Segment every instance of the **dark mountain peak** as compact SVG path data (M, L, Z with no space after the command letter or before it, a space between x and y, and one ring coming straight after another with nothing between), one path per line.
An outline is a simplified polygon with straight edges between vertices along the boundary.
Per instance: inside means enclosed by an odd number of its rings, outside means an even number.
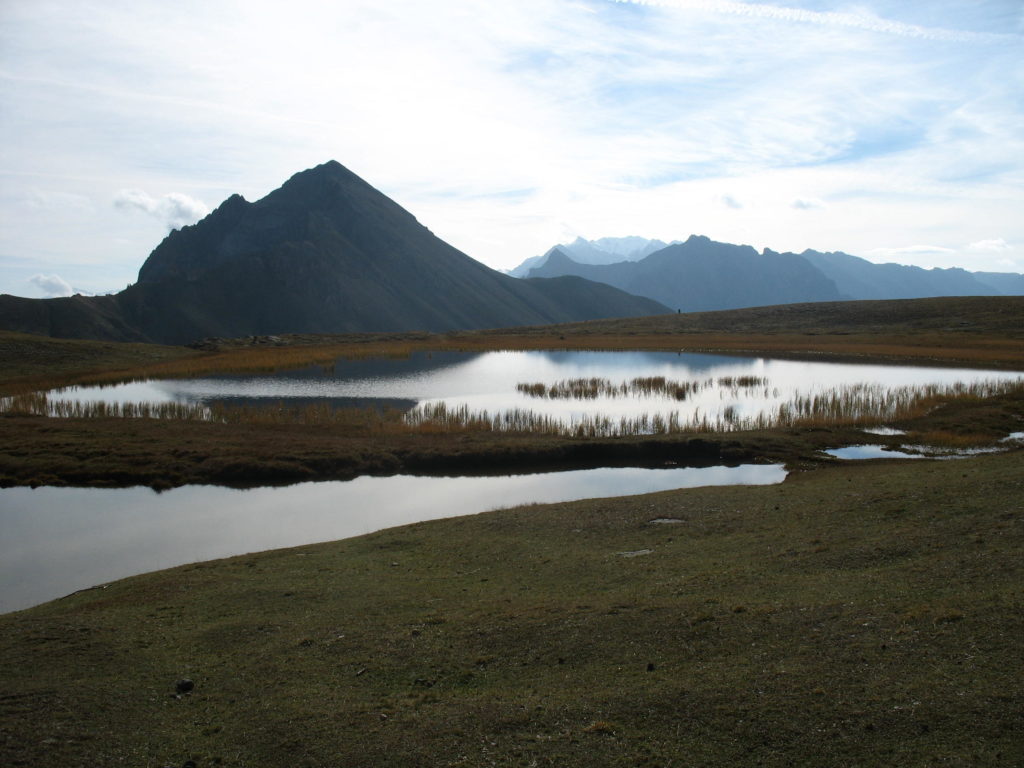
M527 271L525 275L526 278L547 278L569 274L575 274L583 265L571 258L561 246L554 246L545 253L538 264Z
M280 188L281 190L290 188L299 189L311 184L322 183L336 183L340 184L356 182L364 184L366 183L354 173L335 160L330 160L319 165L294 173Z
M220 204L215 210L219 210L224 209L228 210L246 206L249 204L241 194L233 193Z
M574 260L562 249L556 246L549 251L547 255L548 260L547 263L549 264L561 266L562 265L573 265L579 263Z
M322 239L327 232L344 233L348 241L379 241L382 236L390 240L417 240L426 230L405 210L335 160L295 174L280 187L252 204L235 193L207 217L194 225L172 233L152 252L140 270L138 282L152 282L168 279L196 280L230 263L245 264L288 243L302 243Z
M370 198L387 198L357 175L336 161L332 160L320 165L299 172L290 177L283 185L260 200L258 204L268 207L274 206L289 209L299 207L318 210L329 209L343 203L351 204L357 200L366 200ZM401 210L398 206L394 204L394 208Z

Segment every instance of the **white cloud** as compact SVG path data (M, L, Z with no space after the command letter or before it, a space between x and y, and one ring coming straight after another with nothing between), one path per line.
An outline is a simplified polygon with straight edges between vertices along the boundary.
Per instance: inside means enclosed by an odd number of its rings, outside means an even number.
M75 289L68 283L58 275L54 274L39 274L32 275L28 281L43 291L45 298L69 297L76 293Z
M972 242L967 248L974 251L1000 253L1009 250L1010 246L1003 238L997 239L989 239Z
M737 198L730 194L726 194L721 197L722 204L732 209L741 209L745 206Z
M169 193L158 199L139 189L122 189L115 195L114 204L116 208L140 210L160 220L171 230L195 223L209 213L209 208L202 202L182 193Z
M955 253L954 249L947 248L939 246L922 244L916 245L899 247L879 248L872 249L869 253L873 255L882 255L897 256L901 255L912 256Z
M815 199L797 198L791 202L791 207L798 210L807 210L820 209L825 207L824 203L820 200Z

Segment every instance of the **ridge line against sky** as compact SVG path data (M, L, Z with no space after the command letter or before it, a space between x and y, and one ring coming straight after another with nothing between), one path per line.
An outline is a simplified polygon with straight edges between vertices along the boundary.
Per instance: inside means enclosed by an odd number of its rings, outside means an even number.
M508 269L562 241L632 234L669 241L698 235L780 251L840 250L877 261L992 271L1024 272L1024 5L1017 0L866 0L857 4L820 0L775 4L732 0L531 0L483 5L473 0L348 0L344 3L298 0L285 7L267 0L160 3L150 0L41 0L0 5L0 267L0 292L31 296L123 289L169 229L190 222L236 192L258 200L298 171L334 158L405 207L440 237L492 267Z

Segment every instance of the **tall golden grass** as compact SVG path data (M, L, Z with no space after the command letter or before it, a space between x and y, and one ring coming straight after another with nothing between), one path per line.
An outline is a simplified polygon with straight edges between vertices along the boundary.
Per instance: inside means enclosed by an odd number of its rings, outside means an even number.
M362 431L381 432L391 429L407 430L402 420L403 411L393 408L335 408L326 403L291 406L284 401L278 401L271 405L241 406L217 402L209 404L168 402L164 403L137 402L111 403L101 401L89 402L53 398L44 393L32 393L0 398L0 414L15 416L39 416L59 418L134 418L167 419L234 424L287 424L339 426Z

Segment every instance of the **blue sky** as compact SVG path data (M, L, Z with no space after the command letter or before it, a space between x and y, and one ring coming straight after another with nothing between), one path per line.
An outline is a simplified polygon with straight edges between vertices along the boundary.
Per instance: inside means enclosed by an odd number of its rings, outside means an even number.
M192 222L235 192L256 200L302 169L334 158L407 208L436 234L491 267L507 269L561 241L633 234L670 240L694 234L778 250L841 250L876 261L997 271L1024 271L1024 5L1019 0L769 3L716 0L517 0L513 2L378 0L333 2L36 0L0 4L0 292L31 296L121 289L135 279L140 264L172 227Z

